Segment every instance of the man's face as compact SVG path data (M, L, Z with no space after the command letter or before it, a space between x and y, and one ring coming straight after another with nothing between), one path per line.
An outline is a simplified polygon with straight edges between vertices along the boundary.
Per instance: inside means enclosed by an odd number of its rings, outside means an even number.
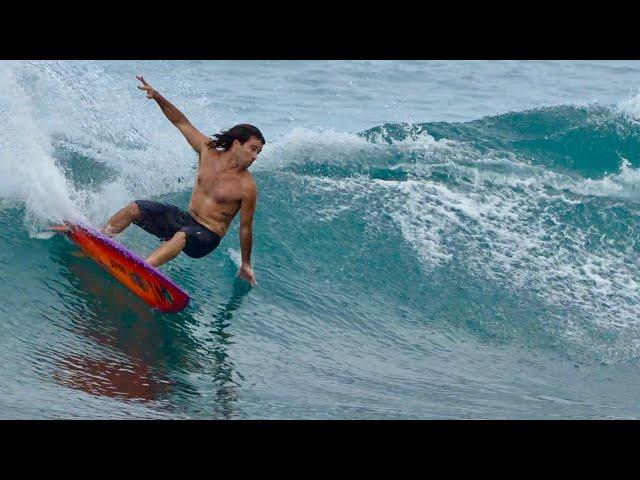
M239 157L240 161L243 165L250 166L256 159L258 155L261 151L263 147L262 142L258 138L251 136L248 141L241 145L238 140L234 140L234 148Z

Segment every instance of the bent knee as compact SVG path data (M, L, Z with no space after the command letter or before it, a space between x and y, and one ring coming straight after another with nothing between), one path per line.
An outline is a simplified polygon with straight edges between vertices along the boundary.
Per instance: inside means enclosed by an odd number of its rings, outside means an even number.
M171 240L182 245L183 248L186 244L186 242L187 236L185 232L179 231L180 232L175 233Z

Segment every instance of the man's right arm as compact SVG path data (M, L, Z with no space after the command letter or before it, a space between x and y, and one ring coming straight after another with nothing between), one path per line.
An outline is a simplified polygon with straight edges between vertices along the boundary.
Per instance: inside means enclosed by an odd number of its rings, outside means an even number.
M188 142L195 151L200 153L209 139L190 123L186 116L158 92L154 89L141 76L137 79L144 85L137 88L147 91L147 98L151 98L156 101L165 115L180 131L184 135Z

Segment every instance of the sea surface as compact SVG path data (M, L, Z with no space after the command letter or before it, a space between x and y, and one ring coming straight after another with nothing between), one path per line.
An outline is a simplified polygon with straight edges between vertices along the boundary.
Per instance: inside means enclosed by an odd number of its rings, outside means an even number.
M640 61L43 61L0 61L0 396L0 419L560 419L640 418ZM208 136L241 122L260 127L268 143L251 169L259 188L252 259L258 283L254 288L236 278L240 259L238 218L216 252L200 260L181 255L160 269L192 295L191 305L177 315L153 311L78 250L67 238L46 229L68 218L97 227L134 198L166 201L187 209L197 165L196 155L154 102L137 89L136 75L142 75ZM160 242L134 225L115 239L144 257Z

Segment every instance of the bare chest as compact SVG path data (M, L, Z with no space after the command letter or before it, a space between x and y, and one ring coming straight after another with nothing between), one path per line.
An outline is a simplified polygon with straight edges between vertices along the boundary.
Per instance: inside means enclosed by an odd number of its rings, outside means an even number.
M197 193L205 196L217 203L231 203L239 201L241 197L241 185L237 176L222 172L217 171L215 167L209 166L202 166L197 173L195 184L195 189Z

